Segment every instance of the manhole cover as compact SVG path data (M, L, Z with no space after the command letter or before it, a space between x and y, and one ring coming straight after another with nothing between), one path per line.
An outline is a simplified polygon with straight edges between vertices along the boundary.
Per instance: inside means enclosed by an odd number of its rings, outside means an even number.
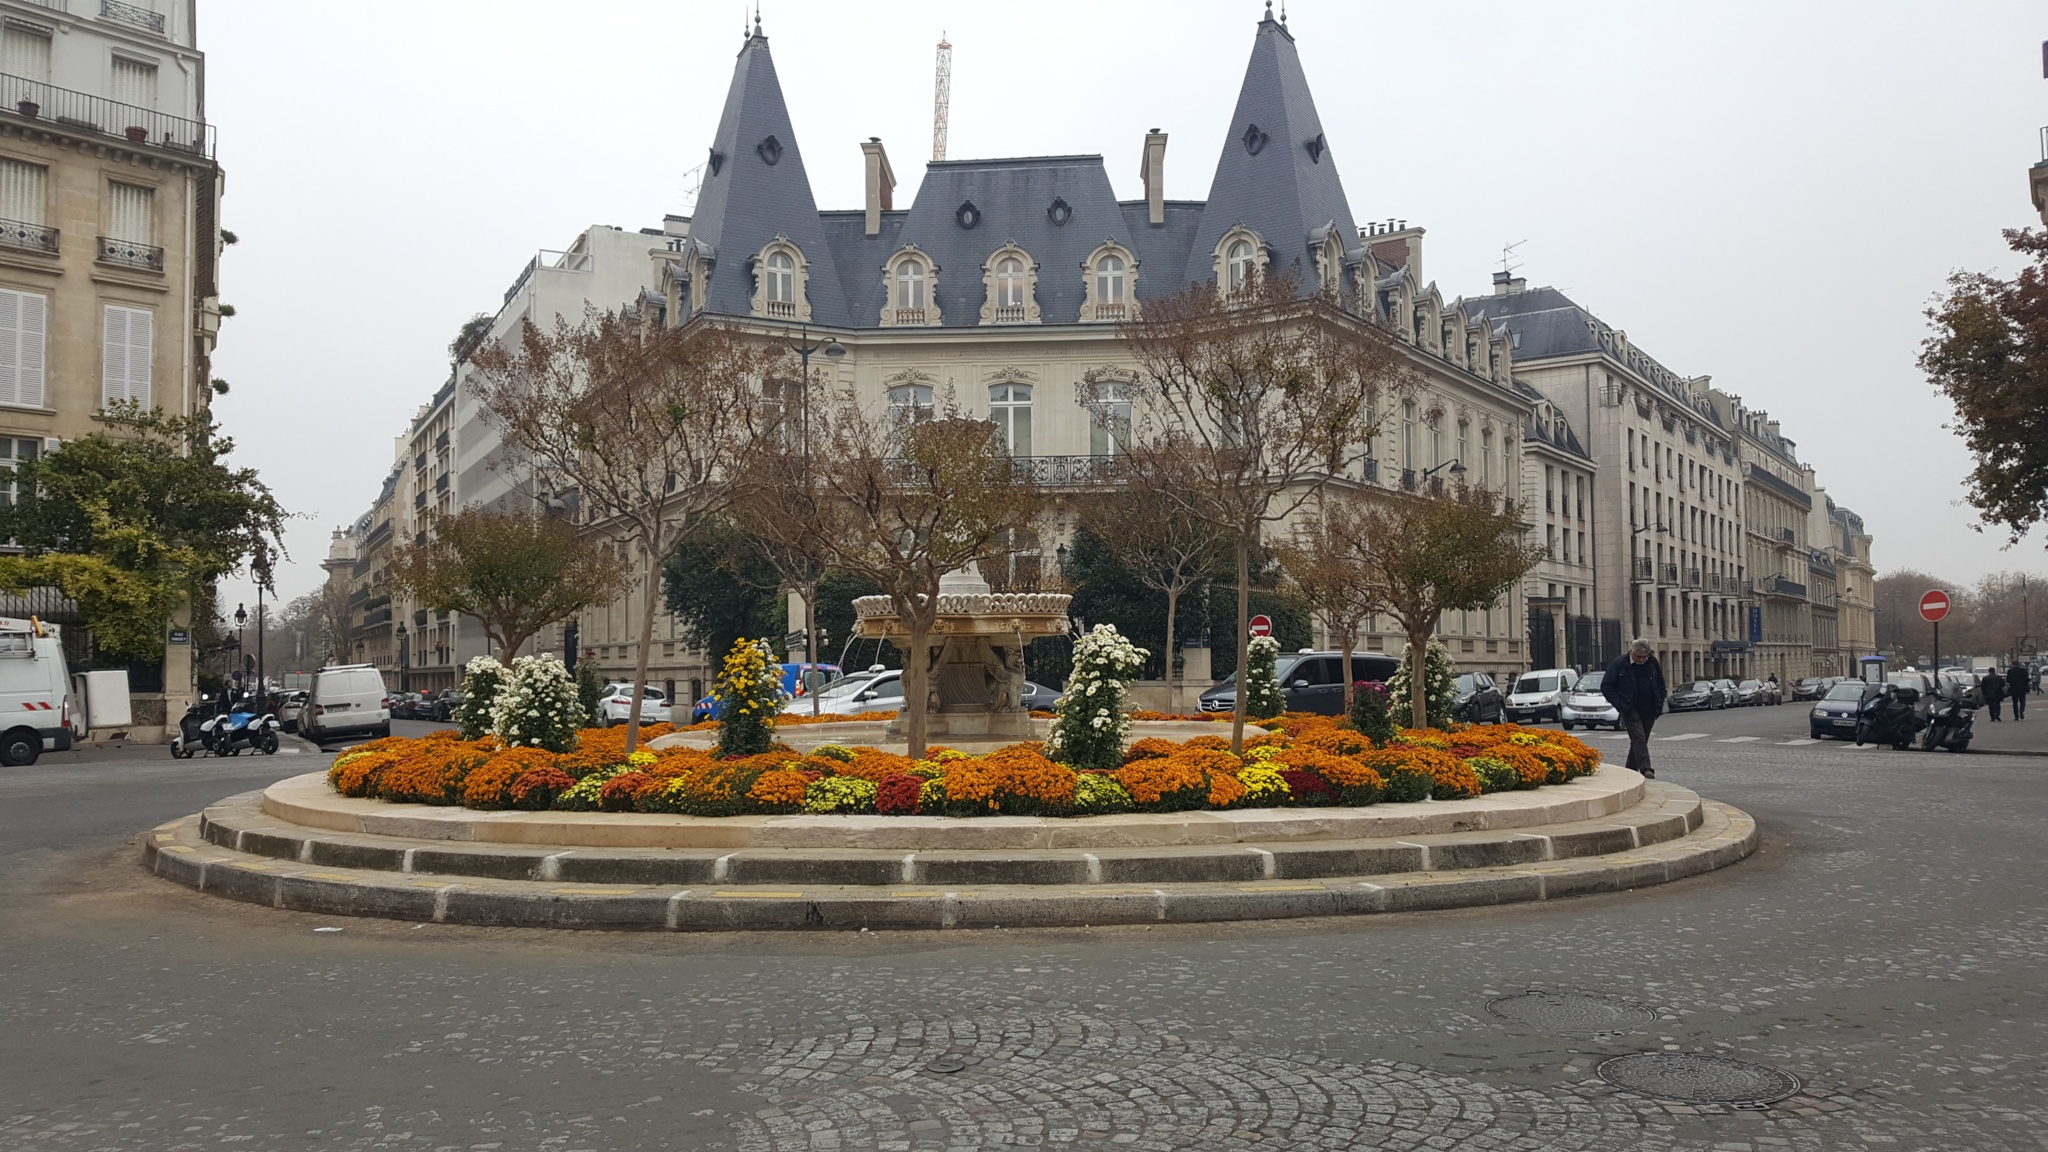
M1647 1026L1657 1018L1655 1012L1646 1006L1614 997L1583 993L1532 991L1494 998L1487 1003L1488 1011L1501 1019L1549 1032L1578 1035L1603 1035L1624 1032Z
M1602 1079L1617 1087L1658 1099L1739 1105L1765 1105L1791 1097L1802 1087L1795 1076L1766 1065L1714 1055L1670 1052L1647 1052L1612 1058L1598 1065L1597 1072Z
M929 1062L926 1066L926 1070L934 1073L945 1074L957 1073L963 1070L966 1065L962 1060L951 1057L939 1057Z

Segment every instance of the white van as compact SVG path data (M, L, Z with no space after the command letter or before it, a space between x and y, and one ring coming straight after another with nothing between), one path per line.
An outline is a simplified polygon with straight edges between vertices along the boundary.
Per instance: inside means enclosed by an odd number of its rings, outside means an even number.
M74 703L70 694L70 680L58 626L36 620L0 617L0 714L18 721L0 733L0 766L26 766L34 763L42 752L70 750L74 739Z
M1524 673L1516 681L1507 699L1507 719L1517 723L1562 719L1564 706L1577 681L1577 673L1570 669L1555 668Z
M317 743L347 736L388 736L390 732L390 714L385 704L387 691L381 675L373 665L361 664L324 667L315 673L299 721L300 733L307 739Z

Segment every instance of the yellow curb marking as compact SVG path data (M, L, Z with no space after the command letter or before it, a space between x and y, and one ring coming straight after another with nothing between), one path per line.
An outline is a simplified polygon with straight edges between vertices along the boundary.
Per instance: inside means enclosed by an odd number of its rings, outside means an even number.
M629 886L619 887L594 887L558 888L550 890L555 894L568 895L596 895L627 894L638 890Z
M355 875L327 872L303 872L298 874L304 878L333 881L354 882L358 879Z
M166 846L162 851L177 853L190 853L194 851L192 847L180 845Z
M454 886L440 882L423 882L415 881L412 886L431 889L440 889L446 887Z
M158 833L154 838L159 842L169 842L175 839L174 835L167 833Z
M727 890L714 892L715 897L726 898L798 899L802 898L804 893L797 891L764 891Z
M1316 884L1298 884L1290 885L1237 886L1237 890L1245 892L1278 892L1323 890L1324 885Z
M947 896L962 897L968 897L979 896L977 891L959 891L955 892L935 891L892 891L891 895L896 898L943 898Z

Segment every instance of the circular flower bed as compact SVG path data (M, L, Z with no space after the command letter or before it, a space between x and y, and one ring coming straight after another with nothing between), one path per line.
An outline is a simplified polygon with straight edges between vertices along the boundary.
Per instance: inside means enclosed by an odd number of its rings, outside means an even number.
M494 739L464 740L457 731L437 732L423 739L385 738L338 755L327 775L331 787L349 796L484 809L665 812L704 816L810 813L972 816L1000 815L1079 816L1132 811L1160 812L1446 800L1567 782L1598 768L1600 753L1570 735L1509 724L1399 731L1382 746L1329 716L1288 714L1267 723L1238 756L1221 736L1203 735L1184 742L1147 738L1132 743L1116 768L1080 771L1049 758L1042 742L1024 742L976 756L935 746L922 761L873 748L824 745L802 754L780 743L758 754L721 758L711 750L679 748L625 752L621 729L584 729L571 753L500 746ZM672 729L657 723L641 730L650 739Z

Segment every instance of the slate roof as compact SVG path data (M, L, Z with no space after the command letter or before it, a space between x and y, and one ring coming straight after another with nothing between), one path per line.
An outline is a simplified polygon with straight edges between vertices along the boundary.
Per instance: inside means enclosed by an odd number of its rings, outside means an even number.
M1642 377L1656 382L1665 392L1688 407L1693 407L1681 377L1630 344L1625 358L1613 343L1613 328L1555 288L1537 287L1504 294L1461 299L1467 315L1485 317L1488 327L1505 325L1514 338L1513 355L1517 364L1529 364L1547 359L1601 352L1631 365ZM1716 426L1723 424L1719 412L1709 406L1697 413Z
M1532 408L1524 417L1524 440L1536 440L1582 458L1590 462L1592 458L1582 445L1568 417L1562 420L1563 434L1557 434L1548 421L1537 421L1534 405L1546 399L1539 391L1525 383L1515 380L1513 389L1517 396L1531 404Z
M750 315L755 284L750 262L768 242L784 235L802 251L809 265L808 296L814 324L864 328L878 326L887 295L885 269L904 246L914 244L939 266L935 296L945 327L977 326L986 294L981 266L1007 241L1021 245L1038 265L1036 298L1044 324L1076 323L1085 295L1082 262L1107 240L1125 246L1138 260L1136 297L1152 299L1213 276L1211 253L1224 233L1240 222L1260 234L1279 269L1299 261L1312 272L1311 238L1334 225L1352 263L1366 259L1290 33L1269 14L1260 22L1232 125L1206 202L1168 201L1162 224L1152 225L1145 201L1117 201L1100 155L930 162L908 210L884 211L878 236L866 236L864 211L818 211L765 36L757 25L739 55L693 218L689 248L714 260L704 309L726 315ZM1264 138L1255 151L1241 142L1252 124ZM972 227L963 226L960 210L971 202L977 215ZM1050 215L1056 201L1072 214L1062 225Z

